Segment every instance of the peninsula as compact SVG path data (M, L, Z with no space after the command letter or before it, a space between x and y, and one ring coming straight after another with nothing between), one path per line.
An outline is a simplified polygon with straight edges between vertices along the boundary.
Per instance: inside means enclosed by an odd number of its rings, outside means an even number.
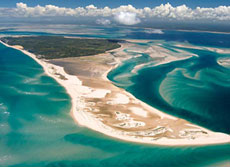
M51 76L59 83L66 88L66 90L72 99L72 108L71 115L78 124L89 128L109 136L124 140L143 143L147 143L163 145L190 145L213 144L230 142L230 136L226 134L214 132L199 126L193 124L185 120L168 115L137 99L129 93L115 85L107 79L108 72L120 65L125 60L131 57L123 50L128 49L138 49L134 41L122 41L102 39L88 39L42 36L33 37L6 37L1 39L5 45L15 48L21 51L31 57L43 67L47 75ZM168 55L168 59L164 57L167 54L161 46L156 46L145 50L152 57L158 58L161 64L180 59L185 59L186 57L173 58Z

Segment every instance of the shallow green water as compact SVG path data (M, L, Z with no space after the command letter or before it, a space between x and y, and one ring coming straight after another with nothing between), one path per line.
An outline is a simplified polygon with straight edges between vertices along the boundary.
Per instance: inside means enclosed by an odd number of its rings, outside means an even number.
M75 124L69 113L71 107L70 98L62 87L53 79L45 75L42 67L29 57L18 51L4 46L0 43L0 93L0 166L30 166L34 167L39 166L98 166L104 167L121 166L128 166L137 167L141 166L168 167L176 166L180 167L189 166L211 166L214 164L227 166L230 162L230 145L201 146L197 147L165 147L130 143L116 140L85 128L79 126Z

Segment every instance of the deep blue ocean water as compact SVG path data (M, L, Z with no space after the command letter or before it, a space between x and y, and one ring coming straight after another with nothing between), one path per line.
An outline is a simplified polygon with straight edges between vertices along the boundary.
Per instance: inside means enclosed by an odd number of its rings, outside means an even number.
M131 143L117 140L79 126L75 124L69 113L71 107L70 98L62 87L53 79L47 76L40 65L39 65L29 57L18 51L4 46L0 44L0 127L0 166L33 166L77 166L81 167L86 166L96 166L109 167L118 166L137 167L141 166L168 167L228 166L230 163L230 144L215 145L209 146L193 146L175 147L157 146ZM216 57L228 56L202 50L179 48L189 52L198 54L200 57L194 57L189 59L158 66L145 68L139 71L135 75L129 72L137 65L146 62L153 61L148 55L144 54L140 57L130 59L125 62L119 67L110 73L108 77L117 85L124 88L142 100L170 114L185 118L197 124L202 125L210 129L221 131L229 133L229 73L229 69L219 66L216 62ZM175 47L170 42L166 42L165 47L174 51ZM122 74L129 74L129 77L121 78ZM219 41L221 37L215 39ZM202 43L197 43L197 45L202 45ZM217 45L212 43L207 45ZM130 52L129 54L137 55ZM226 43L226 47L230 47Z
M53 25L54 29L47 27L41 30L48 30L45 32L43 32L38 28L36 32L36 26L31 29L35 29L35 31L30 31L26 28L24 31L22 27L18 27L7 29L0 30L0 35L58 35L84 37L108 38L117 39L139 39L162 40L169 41L188 42L197 45L201 45L219 47L230 48L230 34L213 33L205 32L191 32L171 30L162 30L163 34L150 33L143 28L120 27L110 27L90 26L92 27L86 26L80 26L74 27L73 25L67 33L61 33L61 31L66 31L67 27L60 29L60 27L56 27ZM80 33L79 29L85 30L84 33ZM58 28L60 31L57 31Z

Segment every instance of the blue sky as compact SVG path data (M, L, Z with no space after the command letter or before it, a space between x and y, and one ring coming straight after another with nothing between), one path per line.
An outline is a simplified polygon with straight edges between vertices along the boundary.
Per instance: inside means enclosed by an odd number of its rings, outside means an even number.
M0 0L0 19L11 20L36 21L45 20L64 22L69 19L73 22L77 21L81 24L98 24L107 26L108 25L144 25L144 26L152 24L155 22L164 22L183 23L187 22L194 23L206 23L215 24L224 23L230 25L230 0L164 0L89 0L7 0Z
M161 4L165 4L168 2L173 6L177 6L185 4L187 6L191 8L194 8L198 6L203 7L216 7L221 5L230 6L230 0L0 0L0 7L15 7L16 3L21 2L25 3L29 6L35 6L39 4L39 5L43 6L49 4L59 6L75 8L76 7L83 6L83 7L88 5L93 4L98 7L101 7L108 6L113 8L122 5L126 5L130 4L137 8L149 7L153 7L157 6Z

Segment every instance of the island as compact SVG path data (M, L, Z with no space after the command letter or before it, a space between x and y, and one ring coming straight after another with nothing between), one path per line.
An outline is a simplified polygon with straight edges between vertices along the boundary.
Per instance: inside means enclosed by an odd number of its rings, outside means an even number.
M22 46L28 51L36 54L38 58L52 59L59 58L72 57L76 57L94 55L105 52L108 50L119 48L118 40L103 39L99 39L75 38L69 38L61 36L26 36L17 38L10 37L6 37L2 39L2 41L9 44L10 45L18 45L18 44Z
M116 40L61 37L47 36L30 36L28 37L5 37L0 40L6 45L15 48L30 56L43 67L47 75L54 78L60 84L65 87L67 92L72 97L72 109L71 114L76 123L109 136L128 141L164 145L193 145L208 144L225 143L230 141L229 135L222 133L217 133L191 123L185 120L167 114L141 101L123 89L116 86L106 77L108 73L130 57L124 50L127 49L139 50L135 43L139 41L125 40L120 41ZM154 57L159 59L159 63L165 63L185 58L181 57L174 58L168 54L161 46L154 46L143 51Z

